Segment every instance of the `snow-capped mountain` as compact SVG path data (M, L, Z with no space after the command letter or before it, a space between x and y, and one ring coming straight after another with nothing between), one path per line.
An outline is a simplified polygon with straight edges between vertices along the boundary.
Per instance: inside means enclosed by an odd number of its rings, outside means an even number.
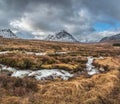
M17 36L9 29L1 29L0 32L0 36L2 36L4 38L17 38Z
M53 41L66 42L78 42L73 36L64 30L62 31L61 31L57 33L52 35L49 35L44 39L48 41Z
M116 41L120 40L120 34L116 34L118 35L114 35L109 37L104 37L104 38L99 41L101 42L112 41Z

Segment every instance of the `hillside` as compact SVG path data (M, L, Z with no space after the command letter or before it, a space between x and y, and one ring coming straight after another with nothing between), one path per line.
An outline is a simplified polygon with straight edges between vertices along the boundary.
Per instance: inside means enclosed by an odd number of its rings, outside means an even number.
M18 37L9 29L1 29L0 32L0 36L4 38L14 38L14 39Z
M101 42L105 42L116 41L120 41L120 34L116 34L118 35L114 35L109 37L104 37L104 38L99 41Z
M45 39L45 40L50 41L54 41L67 42L78 42L73 36L64 30L62 31L61 31L57 33L52 35L48 35Z

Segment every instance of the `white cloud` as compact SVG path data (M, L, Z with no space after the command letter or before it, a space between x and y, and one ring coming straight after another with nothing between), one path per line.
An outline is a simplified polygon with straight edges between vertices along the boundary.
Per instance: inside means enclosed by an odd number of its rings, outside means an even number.
M4 0L0 0L0 27L11 28L16 29L22 31L27 31L32 33L33 35L38 36L38 35L42 37L49 34L65 29L66 30L72 34L77 37L82 37L87 39L85 40L97 40L102 37L108 35L108 31L99 33L94 32L93 24L97 21L108 22L106 23L111 23L111 20L107 18L112 18L118 20L120 20L120 10L119 3L120 5L120 0L98 0L100 1L94 0Z
M120 29L117 30L112 31L108 31L96 32L93 32L89 34L84 35L79 38L81 42L97 42L95 41L99 42L102 38L107 37L114 36L112 35L120 34Z
M33 30L30 24L29 25L29 21L28 23L24 18L19 19L21 20L14 20L10 22L10 25L14 28L20 29L20 30L33 31Z

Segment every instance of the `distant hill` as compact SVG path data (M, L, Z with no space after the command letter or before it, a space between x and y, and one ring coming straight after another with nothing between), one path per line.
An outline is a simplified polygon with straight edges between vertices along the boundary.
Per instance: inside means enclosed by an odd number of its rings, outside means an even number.
M0 32L0 37L7 38L17 38L17 36L9 29L1 29Z
M54 41L67 42L78 42L72 35L64 30L62 31L61 31L57 33L52 35L48 35L45 39L45 40L50 41Z
M109 37L104 37L104 38L100 40L100 42L104 42L113 41L119 41L120 39L120 34L116 34L118 35L114 35Z

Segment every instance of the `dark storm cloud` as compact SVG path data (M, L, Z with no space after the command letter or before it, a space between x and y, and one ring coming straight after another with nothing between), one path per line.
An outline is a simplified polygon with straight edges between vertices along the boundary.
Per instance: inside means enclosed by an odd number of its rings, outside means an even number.
M97 21L107 22L108 23L112 23L111 18L115 19L120 20L120 10L119 3L120 5L120 0L73 0L0 0L0 27L9 28L15 28L26 31L31 31L33 32L38 31L43 32L47 34L49 33L58 31L64 29L68 31L73 34L78 35L87 34L90 32L94 32L93 24Z
M119 3L120 5L120 0L98 0L100 1L94 0L82 0L82 4L89 10L90 10L90 12L94 13L92 14L101 15L107 15L120 19L120 13L119 15L120 10Z
M28 24L33 25L33 28L41 28L47 30L49 26L51 31L51 29L53 30L55 30L51 28L56 25L51 23L54 21L52 20L57 20L58 22L57 18L60 18L62 20L67 20L66 16L70 16L71 12L71 6L72 8L70 0L63 0L59 1L55 0L3 0L5 1L1 0L0 1L0 12L2 16L1 18L0 16L0 22L4 21L5 22L0 24L5 25L7 26L11 20L16 20L24 17L26 20L26 18L31 22ZM49 24L48 26L49 22L51 22L50 27ZM51 19L52 21L47 20L47 19ZM49 17L51 18L46 18ZM42 11L42 15L41 13ZM46 13L43 13L44 12ZM26 14L28 15L25 15ZM27 17L28 16L30 17Z
M24 10L26 6L25 7L26 2L24 2L21 0L0 0L0 27L5 27L3 28L9 27L9 25L10 21L14 19L18 19L22 17L23 13Z

